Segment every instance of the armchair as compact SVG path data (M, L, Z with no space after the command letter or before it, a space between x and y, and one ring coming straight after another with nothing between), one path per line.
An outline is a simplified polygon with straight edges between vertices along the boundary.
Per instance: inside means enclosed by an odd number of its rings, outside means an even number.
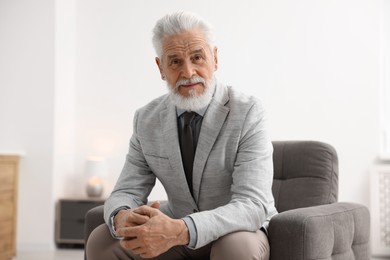
M273 158L274 162L274 180L272 189L279 214L272 218L268 229L272 260L280 260L284 259L295 260L318 259L370 260L369 240L370 228L370 218L368 209L362 205L351 203L337 203L338 193L338 160L336 151L333 147L325 143L310 141L279 141L273 142L274 150Z
M273 141L274 151L273 157L274 163L274 180L272 189L279 214L272 218L269 226L268 233L271 251L271 260L317 260L321 259L364 260L370 260L369 240L370 226L369 211L365 206L352 203L337 203L338 191L338 160L336 150L331 146L324 143L312 141ZM91 210L86 214L85 231L85 243L88 239L89 235L95 227L103 223L103 206Z

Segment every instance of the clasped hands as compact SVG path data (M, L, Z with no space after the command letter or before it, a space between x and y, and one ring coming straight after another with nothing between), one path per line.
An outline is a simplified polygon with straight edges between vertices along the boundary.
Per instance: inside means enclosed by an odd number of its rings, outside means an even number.
M167 251L172 247L178 245L187 245L189 241L188 229L184 221L180 219L172 219L159 210L160 204L158 201L148 206L144 205L137 208L124 210L119 211L114 218L117 235L124 238L120 241L120 244L124 249L129 250L143 258L153 258Z

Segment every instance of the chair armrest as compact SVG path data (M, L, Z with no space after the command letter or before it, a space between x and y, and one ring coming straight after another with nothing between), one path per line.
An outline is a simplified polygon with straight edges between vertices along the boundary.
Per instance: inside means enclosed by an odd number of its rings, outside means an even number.
M84 234L84 238L85 246L89 237L89 236L94 229L98 226L104 223L104 216L103 218L104 210L104 206L102 205L94 208L93 208L86 213L85 218Z
M297 209L286 211L275 216L271 219L268 230L271 253L270 260L283 260L288 259L292 260L321 259L349 259L370 260L369 242L370 226L370 218L368 209L362 205L351 203L335 203L331 204Z

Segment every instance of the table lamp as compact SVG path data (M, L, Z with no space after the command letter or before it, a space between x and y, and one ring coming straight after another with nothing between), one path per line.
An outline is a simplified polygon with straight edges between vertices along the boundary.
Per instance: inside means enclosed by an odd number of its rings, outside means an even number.
M99 197L103 194L103 190L104 184L102 179L107 175L107 164L104 158L100 157L88 157L86 162L86 166L85 171L87 179L86 191L88 196L91 197Z

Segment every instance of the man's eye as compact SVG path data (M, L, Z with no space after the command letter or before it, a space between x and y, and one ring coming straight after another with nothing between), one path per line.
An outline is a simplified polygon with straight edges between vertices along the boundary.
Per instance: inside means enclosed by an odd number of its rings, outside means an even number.
M181 61L177 59L173 59L172 61L171 59L171 64L174 65L178 65L180 62Z
M194 58L195 61L198 61L202 59L203 58L199 55L196 55Z

